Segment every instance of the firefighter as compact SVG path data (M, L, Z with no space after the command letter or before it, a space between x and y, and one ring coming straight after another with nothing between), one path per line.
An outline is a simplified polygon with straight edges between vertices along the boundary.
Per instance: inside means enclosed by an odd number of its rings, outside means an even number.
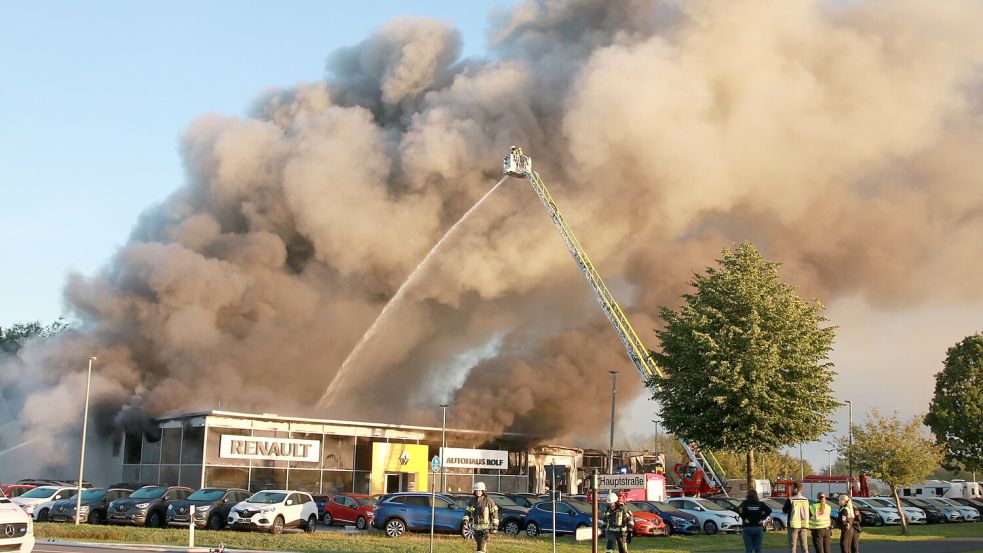
M663 452L659 451L656 456L656 461L655 472L658 474L665 474L665 456Z
M497 505L486 494L486 486L484 482L478 482L473 485L473 496L466 509L465 522L471 521L476 547L476 553L486 553L490 534L496 533L499 525L499 513Z
M602 523L605 530L606 544L605 553L614 553L617 547L618 553L628 553L629 534L632 524L632 513L624 503L619 501L617 493L610 493L608 497L608 508L603 514Z

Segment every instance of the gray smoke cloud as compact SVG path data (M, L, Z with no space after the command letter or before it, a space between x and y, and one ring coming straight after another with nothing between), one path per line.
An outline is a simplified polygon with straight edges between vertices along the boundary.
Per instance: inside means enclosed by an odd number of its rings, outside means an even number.
M440 22L396 19L360 43L329 55L326 79L264 94L246 117L203 116L189 125L180 142L188 181L170 197L144 214L128 242L98 275L70 277L65 298L81 324L55 341L32 343L16 358L0 361L0 386L11 421L0 430L4 445L43 435L44 458L56 466L68 453L59 437L81 409L80 372L88 355L99 355L94 385L100 435L141 430L144 416L212 407L404 422L434 422L432 405L450 399L452 425L497 433L508 429L573 440L598 433L606 424L608 369L621 370L621 399L643 392L623 352L527 183L510 180L476 213L355 361L342 400L319 411L316 402L350 351L406 277L449 227L500 178L500 158L513 143L525 147L582 241L649 346L657 305L676 305L691 273L712 263L721 248L748 238L783 265L783 275L810 298L857 296L885 309L936 301L980 301L983 195L976 158L983 145L981 77L983 5L973 1L824 2L807 0L707 0L697 2L573 0L523 3L493 14L488 57L460 59L461 36Z

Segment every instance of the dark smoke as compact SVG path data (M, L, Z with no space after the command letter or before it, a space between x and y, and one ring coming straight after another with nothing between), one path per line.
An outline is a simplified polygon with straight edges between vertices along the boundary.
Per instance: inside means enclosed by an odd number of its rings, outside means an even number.
M361 358L346 401L319 413L312 409L342 361L405 277L445 230L500 178L500 158L513 143L526 148L581 239L651 347L656 306L676 303L691 272L712 263L719 249L744 238L756 241L805 295L829 300L856 294L884 308L933 301L979 301L983 199L977 159L983 145L980 93L983 5L974 1L825 2L805 0L710 0L691 2L572 0L564 2L525 2L494 15L488 58L460 60L461 37L440 22L396 19L363 42L330 55L326 79L267 94L246 118L207 115L191 123L181 140L188 181L163 203L147 210L128 242L97 276L71 276L65 296L80 326L53 342L36 342L0 365L0 388L12 418L0 430L4 446L41 434L45 460L59 464L68 447L55 438L74 425L85 358L100 356L94 381L100 435L147 431L147 418L167 412L217 408L432 423L433 405L451 397L453 425L489 431L535 431L556 439L594 435L606 424L608 369L622 371L621 400L641 392L623 352L526 182L511 181L474 217Z

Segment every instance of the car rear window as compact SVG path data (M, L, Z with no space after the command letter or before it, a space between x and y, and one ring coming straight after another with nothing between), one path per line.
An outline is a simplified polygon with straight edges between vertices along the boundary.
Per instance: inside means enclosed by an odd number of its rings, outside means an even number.
M404 504L412 506L421 506L428 507L430 506L429 497L423 496L410 496L405 498Z
M47 498L52 496L58 490L55 488L34 488L19 497L28 498Z

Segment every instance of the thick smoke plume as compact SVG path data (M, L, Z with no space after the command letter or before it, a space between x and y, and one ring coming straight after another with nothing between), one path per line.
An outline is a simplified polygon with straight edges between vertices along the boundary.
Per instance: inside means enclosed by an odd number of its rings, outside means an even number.
M536 432L557 439L591 435L606 424L608 369L633 370L527 183L511 180L473 217L357 361L344 401L317 412L314 407L343 360L400 284L442 234L500 178L500 158L513 143L525 147L582 241L651 347L656 306L676 304L690 273L711 263L720 248L750 238L805 295L829 301L855 295L884 308L937 300L979 301L982 269L983 189L977 160L983 148L981 76L983 4L978 2L757 0L653 1L571 0L521 3L493 15L488 57L460 59L460 35L440 22L397 19L358 44L329 55L326 79L266 94L247 117L204 116L191 123L180 140L188 181L163 203L146 211L128 242L98 275L71 277L65 294L79 326L53 342L35 343L0 367L6 422L0 433L6 447L40 435L48 455L30 457L59 463L66 453L57 436L77 424L85 358L99 355L95 377L97 427L105 437L144 429L144 417L205 407L428 424L432 404L451 399L451 426ZM622 399L642 391L632 375L620 379Z

